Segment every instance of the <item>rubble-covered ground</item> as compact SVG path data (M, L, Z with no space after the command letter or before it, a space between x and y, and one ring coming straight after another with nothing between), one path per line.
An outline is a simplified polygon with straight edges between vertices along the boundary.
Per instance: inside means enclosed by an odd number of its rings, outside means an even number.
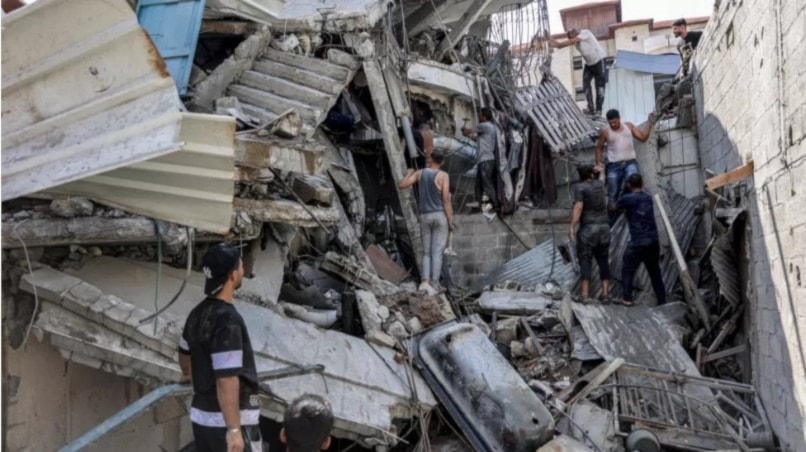
M574 450L773 450L775 438L749 377L739 276L747 208L741 184L688 198L663 184L657 174L646 179L667 215L661 265L671 302L658 307L644 272L636 277L638 306L575 303L578 271L573 253L551 209L567 207L557 193L574 182L555 177L554 163L577 164L590 149L601 122L584 116L550 71L547 44L521 54L509 50L510 42L489 42L490 15L502 5L486 0L457 12L450 4L437 11L427 2L403 2L386 11L379 2L344 2L345 9L324 13L305 2L286 2L273 19L239 1L208 2L187 81L173 97L175 113L224 117L231 130L214 138L197 131L174 143L175 151L97 173L92 154L48 148L54 162L84 165L66 180L53 177L29 190L17 179L3 178L19 195L2 201L4 339L12 350L23 350L33 340L51 345L67 360L155 388L177 379L176 346L184 317L202 295L201 257L209 245L225 239L242 249L246 276L235 300L248 325L260 371L292 370L293 376L265 381L261 428L273 449L285 405L304 392L321 393L335 408L334 450ZM461 134L482 104L496 110L501 209L498 219L525 248L467 287L456 283L462 260L447 253L437 295L418 292L421 245L416 195L398 185L408 169L421 167L425 147L445 152L458 224L490 206L487 199L474 199L476 143ZM17 156L41 149L39 130L51 119L66 137L83 109L110 99L78 90L68 110L15 123L2 133ZM547 211L551 234L532 248L507 222L513 212ZM690 116L689 81L682 81L659 100L667 129L691 129L679 120ZM8 20L53 21L59 1L43 0L8 16ZM629 234L623 217L612 227L611 268L618 275ZM12 54L20 80L49 53L28 59ZM221 206L215 216L231 220L225 230L202 227L205 215ZM46 164L8 160L15 177ZM224 163L203 152L215 145L226 148ZM23 88L3 78L4 97L18 94ZM154 75L155 68L132 58L132 70ZM152 144L142 136L133 147L153 157ZM516 85L527 69L540 76L526 87ZM191 447L177 420L174 444ZM33 46L57 46L60 29ZM22 34L4 19L4 41ZM134 12L126 9L119 20L137 29ZM84 432L74 432L48 447L62 447ZM179 398L177 419L186 419L187 398ZM57 49L52 53L72 65L76 57ZM220 185L194 182L195 176L224 180ZM121 139L114 131L99 130L108 143ZM500 245L470 240L479 252ZM120 57L99 50L98 62ZM147 127L161 112L137 120ZM660 143L641 158L656 159ZM19 442L47 441L29 436ZM22 95L14 106L28 105Z

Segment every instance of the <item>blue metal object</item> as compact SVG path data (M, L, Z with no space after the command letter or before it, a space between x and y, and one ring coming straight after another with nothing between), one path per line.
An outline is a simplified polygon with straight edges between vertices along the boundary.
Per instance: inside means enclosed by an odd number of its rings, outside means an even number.
M109 432L126 423L139 415L145 410L150 408L155 405L166 397L171 396L189 395L192 391L192 387L188 384L171 384L159 388L147 394L92 429L77 439L60 450L59 452L77 452L88 446Z
M175 82L180 95L186 94L202 20L205 0L139 0L136 11L139 23L148 33L166 64L168 70Z
M191 384L176 383L161 387L152 391L96 426L58 451L61 452L77 452L97 441L102 437L137 417L167 397L187 396L193 392ZM258 373L261 392L270 393L264 382L268 380L273 380L315 373L321 373L325 370L323 365L309 365L305 366L291 366Z
M614 67L627 69L638 72L673 75L677 73L680 65L680 56L676 54L653 55L636 52L622 50L618 50L615 56Z

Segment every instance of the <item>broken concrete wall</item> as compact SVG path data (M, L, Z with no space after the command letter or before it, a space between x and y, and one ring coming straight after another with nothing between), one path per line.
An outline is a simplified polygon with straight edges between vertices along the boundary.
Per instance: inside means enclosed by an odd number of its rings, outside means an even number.
M708 25L695 57L695 92L697 99L699 138L703 167L719 174L754 160L754 177L747 180L751 236L751 271L749 312L752 324L750 336L754 374L753 383L758 390L785 450L806 450L806 322L806 240L806 217L803 212L806 196L802 182L806 177L806 121L806 81L802 69L806 59L806 10L801 2L790 0L747 0L743 2L722 1Z
M458 225L453 246L459 257L449 258L453 279L461 286L469 287L494 270L510 260L529 250L519 241L518 236L530 249L543 241L552 237L552 219L555 236L559 244L567 239L568 222L571 214L567 209L552 209L550 213L544 209L529 211L520 211L509 217L505 217L504 221L517 233L517 237L497 218L490 222L483 214L456 214L454 222Z
M25 349L14 350L4 346L4 402L7 406L4 435L5 449L10 452L33 450L56 450L144 395L149 390L133 379L121 377L105 371L84 366L67 360L47 341L39 342L32 333ZM119 430L105 436L86 450L91 451L113 450L122 452L150 450L177 450L192 441L192 431L184 409L176 410L166 404L177 404L173 399L153 411L149 411ZM178 417L169 414L174 411Z

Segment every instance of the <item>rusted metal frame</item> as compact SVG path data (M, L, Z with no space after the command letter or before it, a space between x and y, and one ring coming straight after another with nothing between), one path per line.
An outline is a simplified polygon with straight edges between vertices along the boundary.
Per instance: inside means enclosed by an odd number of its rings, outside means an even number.
M671 393L667 392L667 399L669 406L669 411L671 412L671 416L675 424L679 424L679 421L677 417L677 411L675 408L675 404L671 397ZM663 385L664 389L668 391L668 385L666 380L661 380Z
M651 378L662 379L676 383L687 383L698 384L711 388L709 389L727 390L745 394L756 394L755 389L750 385L705 377L674 373L655 371L631 364L626 364L620 368L619 373L634 374Z

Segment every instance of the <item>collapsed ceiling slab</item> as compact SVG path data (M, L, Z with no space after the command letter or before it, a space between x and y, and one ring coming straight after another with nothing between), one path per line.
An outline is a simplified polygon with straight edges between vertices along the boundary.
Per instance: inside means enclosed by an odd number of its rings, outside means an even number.
M413 418L421 409L427 411L436 406L436 400L424 380L404 363L395 362L393 349L370 344L362 339L334 331L323 330L303 321L288 318L268 308L236 300L235 305L245 320L255 352L258 371L264 371L294 365L321 364L325 366L324 373L272 381L269 386L277 401L264 407L263 414L278 421L282 420L285 404L304 393L320 394L331 402L336 417L334 435L361 441L369 445L393 444L397 433L394 420ZM49 315L38 325L51 335L51 341L71 359L72 354L85 361L113 363L117 372L126 372L126 360L133 357L131 364L140 373L155 372L151 377L161 379L175 371L172 364L164 360L165 356L153 349L178 342L177 330L170 326L177 319L183 319L202 297L203 274L191 272L184 292L166 312L158 330L159 343L143 339L154 325L146 324L144 330L131 328L146 313L154 312L154 282L158 273L155 264L103 257L90 261L70 275L50 269L41 269L26 277L22 290L32 293L37 286L39 295L59 311ZM161 280L161 299L167 300L180 287L184 271L163 266ZM135 313L122 320L113 319L106 315L115 311ZM104 309L110 298L117 301L114 309ZM147 355L154 358L154 366L145 365ZM88 337L86 331L100 341L80 340ZM85 312L77 313L83 304Z
M324 3L319 0L297 0L293 1L273 0L207 0L205 17L211 18L222 17L239 17L269 25L274 25L287 32L308 31L319 32L323 31L342 32L371 29L376 25L386 12L387 0L337 0Z
M234 120L184 114L177 91L161 57L145 31L140 28L134 13L125 1L84 0L80 1L42 0L3 17L2 138L2 199L7 200L58 187L57 191L70 194L83 194L133 212L217 232L227 231L230 225L233 170ZM184 152L174 157L142 163L180 150ZM140 165L122 172L108 173L136 163Z

